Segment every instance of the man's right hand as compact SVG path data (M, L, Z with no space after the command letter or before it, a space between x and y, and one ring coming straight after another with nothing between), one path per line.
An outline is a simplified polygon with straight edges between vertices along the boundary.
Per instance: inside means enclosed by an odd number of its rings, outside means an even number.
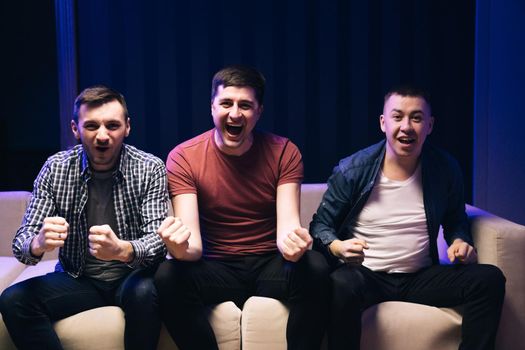
M64 246L64 242L68 235L68 229L69 225L65 219L61 217L46 217L43 222L43 224L37 236L35 236L31 242L30 250L33 256L40 257L46 252L54 250L55 248Z
M363 250L369 248L366 242L363 240L355 238L351 238L343 241L339 240L335 240L331 242L328 248L331 254L341 259L347 263L353 265L360 265L363 263L365 255Z
M188 227L183 224L181 219L178 217L168 216L162 223L158 228L157 232L162 239L171 255L175 258L180 259L184 256L187 251L189 247L189 239L191 235L191 232Z

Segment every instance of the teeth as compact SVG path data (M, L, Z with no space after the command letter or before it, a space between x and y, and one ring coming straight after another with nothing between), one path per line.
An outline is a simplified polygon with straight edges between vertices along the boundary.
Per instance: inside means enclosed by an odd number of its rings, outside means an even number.
M404 144L409 144L414 142L415 140L411 138L400 138L399 141Z

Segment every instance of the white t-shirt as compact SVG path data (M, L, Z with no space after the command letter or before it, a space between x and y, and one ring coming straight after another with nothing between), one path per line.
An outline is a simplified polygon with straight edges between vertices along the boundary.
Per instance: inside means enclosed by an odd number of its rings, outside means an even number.
M419 165L413 175L405 181L395 181L389 179L381 173L362 211L356 218L353 224L354 237L367 241L369 249L365 250L365 258L363 265L374 271L384 271L390 273L400 272L405 273L415 272L424 267L431 265L431 259L429 253L429 237L424 207L421 174L421 168Z

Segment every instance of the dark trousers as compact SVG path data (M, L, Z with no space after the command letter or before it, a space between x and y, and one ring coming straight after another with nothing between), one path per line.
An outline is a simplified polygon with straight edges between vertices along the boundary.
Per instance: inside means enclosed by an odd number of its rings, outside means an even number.
M289 349L319 349L325 328L329 303L328 281L329 269L324 257L315 251L309 251L296 263L290 263L277 254L258 256L249 256L226 260L202 260L195 262L182 262L170 259L160 265L155 276L155 283L158 291L162 319L174 341L181 350L190 349L217 349L217 343L212 329L208 321L208 306L226 301L233 301L240 309L250 296L261 296L274 298L286 302L290 309L286 335Z
M486 350L495 348L495 337L498 327L505 290L505 279L501 271L496 266L471 264L473 265L435 265L415 273L404 273L390 274L372 271L362 266L341 265L331 275L333 289L332 294L331 319L329 329L329 349L359 349L361 332L361 313L369 306L386 301L403 301L442 307L463 306L462 341L459 349Z
M135 270L120 281L110 283L102 282L85 277L75 278L64 272L55 272L23 281L10 287L3 292L0 298L0 311L12 340L18 349L62 349L59 339L53 328L53 322L86 310L104 306L113 305L119 306L124 310L126 323L125 330L125 349L156 349L160 330L160 318L158 314L157 297L153 282L154 268ZM90 332L90 329L79 329L78 332Z

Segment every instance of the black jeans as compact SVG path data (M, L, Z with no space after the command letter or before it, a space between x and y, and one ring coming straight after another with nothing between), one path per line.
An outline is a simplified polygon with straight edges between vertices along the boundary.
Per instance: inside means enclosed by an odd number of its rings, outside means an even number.
M404 273L390 274L372 271L362 266L341 265L331 274L332 292L331 318L328 336L330 349L359 349L361 332L361 313L369 306L386 301L404 301L440 307L450 307L463 305L462 339L460 349L490 350L495 348L495 337L498 327L505 290L505 279L501 271L496 266L471 264L473 265L435 265L415 273Z
M249 256L226 260L202 260L195 262L166 261L160 265L155 276L155 282L159 296L162 319L170 334L180 349L217 349L217 343L212 329L208 321L208 306L226 301L233 301L240 309L250 296L260 296L271 297L285 302L291 308L287 326L287 340L289 349L319 349L326 325L328 309L329 268L323 256L316 251L307 251L298 263L290 263L277 254L258 256Z
M120 281L110 283L102 282L85 277L75 278L64 272L55 272L23 281L10 287L3 292L0 298L0 311L12 340L18 349L62 349L59 339L53 328L53 322L86 310L104 306L113 305L119 306L124 310L126 323L124 340L126 349L135 349L139 350L156 349L160 330L160 318L158 314L157 297L153 282L154 267L134 271ZM90 332L90 329L79 329L78 332Z

